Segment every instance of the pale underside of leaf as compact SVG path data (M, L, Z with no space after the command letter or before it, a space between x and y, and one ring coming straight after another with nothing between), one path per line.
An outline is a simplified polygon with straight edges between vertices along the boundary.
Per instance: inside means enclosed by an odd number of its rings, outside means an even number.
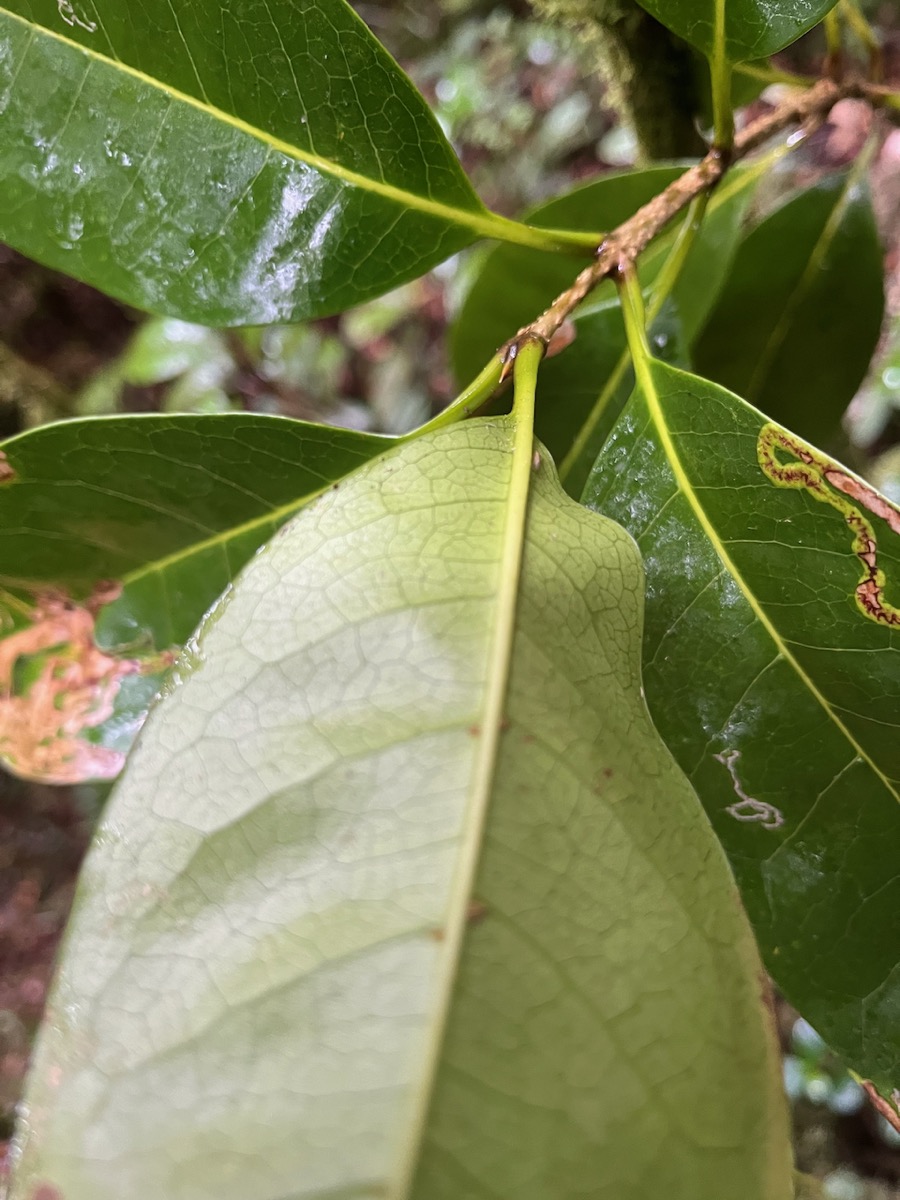
M384 456L305 510L256 557L203 627L146 728L108 810L86 869L71 935L36 1061L15 1200L43 1181L75 1200L158 1194L170 1200L281 1200L285 1197L570 1199L590 1193L607 1200L785 1200L790 1194L789 1157L774 1045L762 1015L755 953L724 862L690 790L648 723L639 688L642 571L632 542L621 530L565 499L546 456L532 468L530 438L504 417L437 431ZM515 503L522 465L533 478L526 529ZM518 594L507 575L525 539Z

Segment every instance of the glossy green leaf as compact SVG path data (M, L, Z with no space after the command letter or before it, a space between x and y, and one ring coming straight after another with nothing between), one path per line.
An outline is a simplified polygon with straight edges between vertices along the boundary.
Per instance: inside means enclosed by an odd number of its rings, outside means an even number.
M542 366L538 387L537 433L560 464L560 477L569 494L580 494L594 460L632 388L633 381L618 300L611 284L601 286L574 316L574 342ZM452 360L457 379L468 382L501 344L546 307L572 280L571 265L527 249L502 245L490 251L474 278L452 331ZM739 234L741 220L764 166L756 164L732 172L714 195L703 226L673 292L674 306L667 309L654 329L657 350L669 358L695 336L708 315L726 275ZM583 229L597 223L613 229L682 173L685 167L664 166L606 176L534 210L528 219ZM642 281L651 285L671 249L672 237L664 235L647 253L642 264Z
M836 435L843 413L864 378L880 334L884 306L882 256L868 190L857 169L835 176L798 194L757 225L740 244L715 308L694 347L692 358L697 372L735 391L776 420L818 444L829 443Z
M237 414L220 416L148 416L77 420L41 428L4 442L0 460L0 760L19 773L58 782L116 775L167 664L165 654L185 643L196 624L255 550L309 499L391 445L388 439L276 417ZM73 707L61 718L60 686ZM62 663L70 673L54 686ZM25 661L33 668L22 676Z
M637 0L643 7L671 30L712 59L721 57L732 63L740 63L774 54L794 41L819 22L836 4L838 0Z
M692 781L730 858L768 968L781 989L826 1040L856 1070L888 1089L900 1085L900 957L895 928L900 889L896 866L900 850L900 652L900 511L860 480L725 390L661 363L653 363L600 458L585 497L592 506L622 521L637 539L645 557L648 591L644 678L648 701L659 731Z
M146 729L108 808L90 858L30 1084L13 1200L29 1200L42 1185L72 1200L157 1196L172 1200L280 1200L332 1198L571 1200L588 1194L610 1200L787 1200L793 1189L776 1051L761 1001L754 948L723 857L692 793L648 722L639 687L642 569L628 535L565 498L546 457L533 469L530 426L502 417L465 423L403 444L309 506L256 557L205 624Z
M296 320L342 310L417 276L479 236L512 236L542 243L548 240L485 211L421 96L344 0L251 0L225 5L207 0L9 0L0 7L0 109L3 113L0 170L3 192L0 238L31 257L91 283L115 297L143 308L217 326Z
M542 367L537 425L543 438L560 460L559 476L570 496L580 494L599 451L633 389L633 374L627 350L621 310L617 296L609 295L575 319L576 341ZM675 305L668 302L653 323L652 336L656 352L668 361L685 366L689 365L684 329Z

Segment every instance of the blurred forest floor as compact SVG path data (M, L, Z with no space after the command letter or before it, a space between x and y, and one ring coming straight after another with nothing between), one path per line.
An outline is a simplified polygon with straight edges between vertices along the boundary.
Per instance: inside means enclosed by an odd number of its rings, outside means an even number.
M444 335L478 251L459 256L422 279L359 309L309 325L221 332L139 313L0 247L0 439L48 420L122 412L243 410L281 414L391 433L405 432L443 407L457 390L447 362ZM634 164L635 140L607 105L604 89L575 39L535 20L524 2L362 0L354 6L423 90L485 202L511 216L602 171ZM11 1131L33 1034L40 1020L57 944L71 904L75 878L106 790L55 788L22 783L0 772L0 1143ZM778 1013L800 1168L825 1178L829 1200L884 1200L900 1196L900 1151L897 1137L864 1102L858 1088L809 1027L782 1002ZM879 353L845 420L848 457L855 468L900 500L900 128L883 127L872 173L873 197L885 248L888 312ZM791 159L772 196L851 161L873 130L866 106L847 100ZM864 6L883 36L888 79L900 79L900 4L876 2ZM812 35L792 50L785 67L813 73L821 63L823 46ZM772 97L765 93L748 110L754 116Z

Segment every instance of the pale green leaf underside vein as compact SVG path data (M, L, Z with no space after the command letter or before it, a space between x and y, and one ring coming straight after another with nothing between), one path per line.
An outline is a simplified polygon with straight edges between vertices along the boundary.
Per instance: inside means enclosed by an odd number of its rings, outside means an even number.
M456 1200L463 1196L574 1200L590 1185L601 1200L788 1200L789 1154L775 1050L760 1013L755 953L721 855L692 793L648 723L639 688L642 571L633 543L619 528L565 499L546 457L535 474L509 419L467 422L399 446L308 506L256 556L208 620L148 723L108 809L88 865L29 1093L31 1117L13 1197L23 1200L40 1180L75 1200L158 1194L170 1200L281 1200L284 1196ZM521 576L510 625L508 569L524 538L513 475L524 464L531 483Z

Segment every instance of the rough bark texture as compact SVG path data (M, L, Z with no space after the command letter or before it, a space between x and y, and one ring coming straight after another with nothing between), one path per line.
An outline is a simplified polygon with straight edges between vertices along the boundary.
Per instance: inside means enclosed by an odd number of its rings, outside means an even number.
M571 285L538 318L522 328L500 351L505 366L501 378L505 378L521 344L534 336L548 345L557 331L592 290L605 278L623 279L633 270L640 255L667 224L693 201L714 188L732 163L740 160L791 125L801 126L807 133L823 122L839 99L872 97L873 89L863 81L850 78L839 83L824 77L806 91L791 91L778 107L761 116L738 133L731 151L727 156L714 148L624 222L606 235L592 264L582 270Z

